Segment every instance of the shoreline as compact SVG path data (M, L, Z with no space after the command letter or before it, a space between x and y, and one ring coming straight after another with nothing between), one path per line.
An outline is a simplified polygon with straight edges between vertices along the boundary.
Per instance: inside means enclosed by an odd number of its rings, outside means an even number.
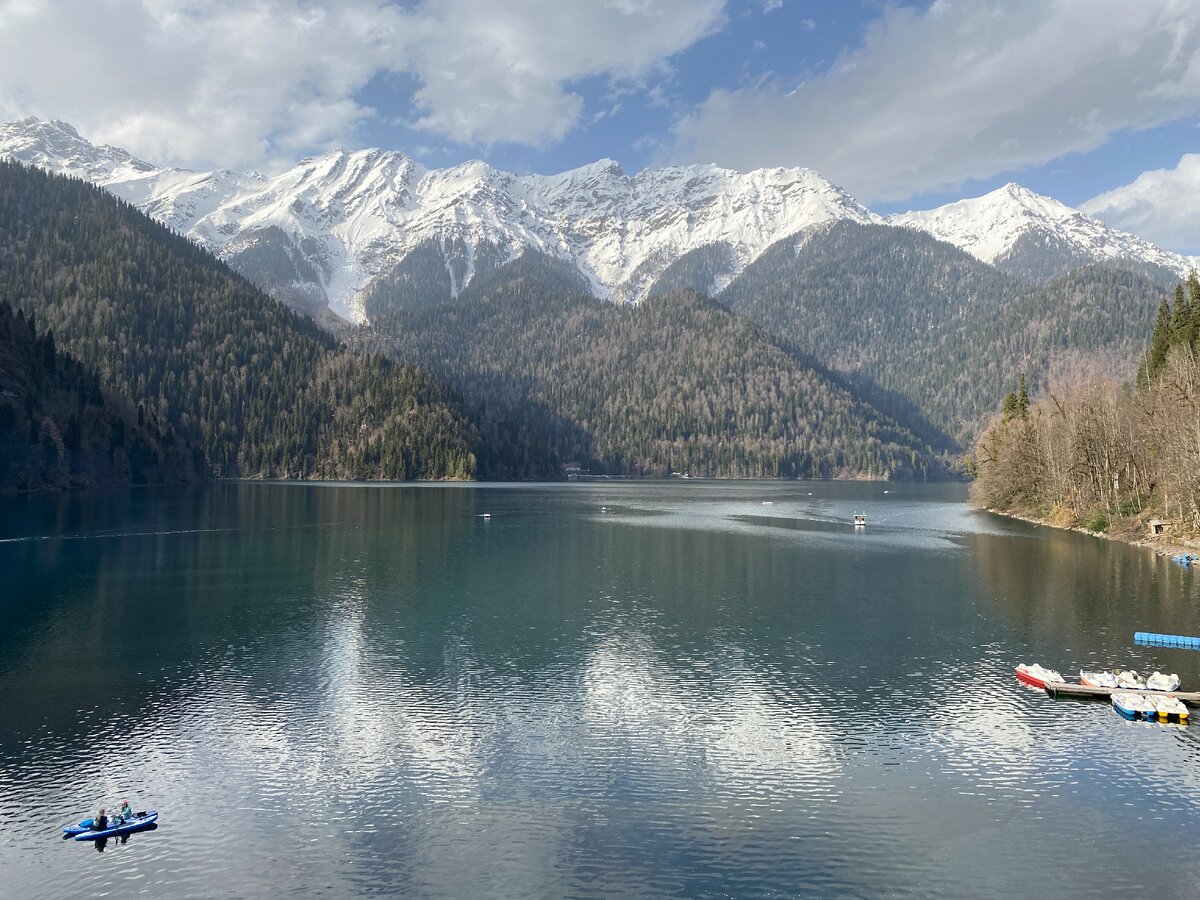
M1150 550L1158 556L1171 557L1186 553L1195 553L1200 551L1200 541L1174 536L1165 536L1161 539L1151 538L1145 534L1144 523L1139 520L1130 520L1114 525L1104 532L1096 532L1078 525L1062 526L1028 514L1001 510L995 508L975 506L977 510L1043 527L1051 528L1062 531L1071 531L1093 537L1126 544Z

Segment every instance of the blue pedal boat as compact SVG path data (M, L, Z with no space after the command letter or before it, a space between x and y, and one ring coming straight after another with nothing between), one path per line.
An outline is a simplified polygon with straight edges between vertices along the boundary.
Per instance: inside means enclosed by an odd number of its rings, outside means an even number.
M63 828L64 838L73 837L78 841L95 840L134 833L148 828L156 823L159 816L157 810L150 810L136 815L121 824L113 824L102 830L94 830L94 819L85 819L75 826L67 826Z

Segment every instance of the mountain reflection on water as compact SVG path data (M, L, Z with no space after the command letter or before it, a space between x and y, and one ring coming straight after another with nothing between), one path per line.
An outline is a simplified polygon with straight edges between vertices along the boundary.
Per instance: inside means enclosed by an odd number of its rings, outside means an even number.
M1102 704L1056 702L1015 683L1012 666L1034 660L1071 672L1084 665L1166 668L1200 685L1200 654L1131 646L1133 630L1200 631L1194 576L1137 548L1005 521L968 510L961 486L678 482L503 486L382 486L219 484L195 492L147 491L6 500L0 508L0 561L9 583L0 600L0 871L17 892L134 890L176 896L391 892L408 896L749 895L1127 895L1192 896L1198 865L1175 848L1198 823L1200 772L1193 730L1125 722ZM56 838L59 825L126 793L137 808L158 807L162 828L95 855ZM1029 828L1068 838L1084 826L1091 837L1068 855L1028 839ZM868 512L865 532L848 526L854 510Z

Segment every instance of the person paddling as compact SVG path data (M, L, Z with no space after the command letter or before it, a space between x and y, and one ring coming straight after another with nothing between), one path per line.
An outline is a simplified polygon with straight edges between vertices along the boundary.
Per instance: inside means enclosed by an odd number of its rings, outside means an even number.
M121 801L121 805L114 818L114 824L119 825L124 824L134 817L134 814L127 799Z
M105 831L108 827L108 820L105 809L101 808L98 813L97 817L93 821L92 826L92 830L97 831Z

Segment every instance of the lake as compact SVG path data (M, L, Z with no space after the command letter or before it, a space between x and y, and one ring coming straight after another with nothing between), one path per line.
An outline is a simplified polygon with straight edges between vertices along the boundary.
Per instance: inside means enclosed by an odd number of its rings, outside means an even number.
M1200 653L1132 646L1134 630L1200 633L1200 591L1192 574L1137 547L1011 522L969 509L962 485L693 481L516 485L387 486L217 483L203 489L32 496L0 500L0 884L7 896L137 894L176 897L397 894L408 897L743 896L1197 896L1200 867L1187 842L1200 824L1200 728L1125 722L1104 703L1056 701L1015 682L1014 664L1035 661L1066 671L1119 665L1179 672L1186 688L1200 686ZM136 809L159 809L160 828L104 847L59 840L60 827L128 797ZM865 530L850 527L853 512L869 516Z

